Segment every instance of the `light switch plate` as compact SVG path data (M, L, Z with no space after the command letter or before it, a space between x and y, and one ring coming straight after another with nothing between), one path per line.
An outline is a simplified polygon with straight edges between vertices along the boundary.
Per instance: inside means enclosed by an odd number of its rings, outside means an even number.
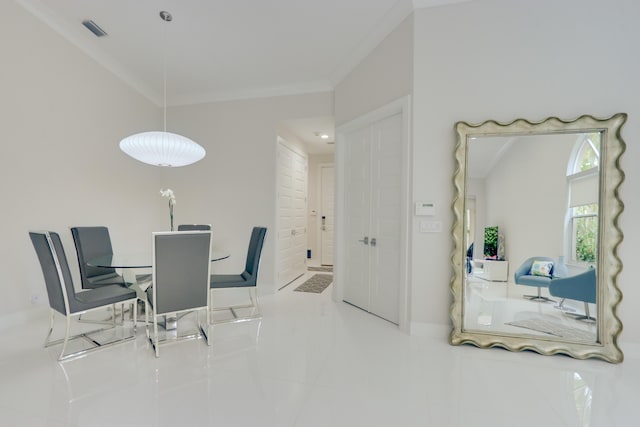
M435 203L431 202L419 201L415 203L415 215L418 216L434 216L435 214Z

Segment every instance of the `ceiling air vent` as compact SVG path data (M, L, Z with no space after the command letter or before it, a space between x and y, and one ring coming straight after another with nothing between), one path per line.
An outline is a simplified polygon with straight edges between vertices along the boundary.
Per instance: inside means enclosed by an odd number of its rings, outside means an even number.
M95 36L100 37L106 36L107 34L104 30L97 25L94 21L90 20L84 20L82 23L88 30L92 32Z

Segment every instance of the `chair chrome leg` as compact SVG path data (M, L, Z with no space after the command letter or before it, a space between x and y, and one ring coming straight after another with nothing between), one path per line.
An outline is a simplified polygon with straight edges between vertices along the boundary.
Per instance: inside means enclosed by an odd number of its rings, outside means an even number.
M209 317L210 324L233 323L238 322L251 321L262 317L260 310L257 289L256 287L248 287L250 302L250 304L233 306L219 307L214 307L213 302L213 298L211 295L210 304L210 308L209 310L212 317L215 311L229 311L234 318L222 320L216 320L211 317ZM237 311L240 309L252 309L252 313L247 316L240 316ZM253 295L252 292L252 288L253 288Z
M158 332L157 317L154 312L154 337L155 343L154 341L155 358L159 357L159 341Z
M249 288L250 299L252 304L252 305L257 313L258 316L260 316L259 299L257 291L257 287ZM252 294L252 289L253 291L253 297ZM256 315L255 312L254 315Z
M132 312L133 320L133 328L134 336L137 332L137 310L133 309L136 308L137 308L137 300L132 304L131 303L130 307L133 313Z
M547 302L556 302L556 301L550 298L541 295L541 287L538 287L537 294L538 295L523 295L523 297L532 301Z
M66 330L61 352L58 358L59 362L60 361L64 359L64 353L66 349L67 344L69 340L70 328L71 320L70 322L70 317L68 314L66 317Z
M589 305L587 302L584 302L585 311L585 315L576 317L577 320L582 320L588 322L595 322L596 320L596 318L591 316L590 314Z
M207 345L211 345L209 338L208 316L209 310L207 306L205 309L207 313L206 317L207 323L207 331L203 326L200 317L200 311L202 310L197 310L196 313L196 321L197 323L200 336L204 337L206 341Z
M563 306L566 300L566 298L562 298L562 299L559 304L555 305L554 308L558 309L564 312L573 312L576 310L574 309L575 308Z
M95 339L91 335L114 329L117 325L117 317L112 320L114 324L110 321L106 327L101 328L79 333L75 335L71 335L71 326L73 316L80 316L80 314L72 314L64 316L66 324L64 337L59 339L52 340L53 331L55 324L55 317L56 311L50 308L50 319L49 330L45 339L44 347L47 348L56 345L61 345L61 350L58 356L57 360L61 362L92 352L96 350L106 348L124 342L135 339L135 322L133 333L127 337L108 342L104 344ZM82 350L69 353L66 352L68 344L72 341L77 339L85 341L92 345L92 348L86 348Z
M212 340L210 339L211 327L211 312L207 306L206 313L206 323L207 333L206 335L207 345L211 346L212 344Z
M147 339L151 338L150 337L149 325L149 321L148 310L146 310L146 301L145 303L145 328Z
M50 309L50 324L48 333L45 339L45 343L44 346L45 348L49 346L50 344L50 340L53 330L55 318L55 313L53 309Z
M251 288L248 289L248 290L250 301L252 306L254 306L257 304L254 301L253 296L251 290Z

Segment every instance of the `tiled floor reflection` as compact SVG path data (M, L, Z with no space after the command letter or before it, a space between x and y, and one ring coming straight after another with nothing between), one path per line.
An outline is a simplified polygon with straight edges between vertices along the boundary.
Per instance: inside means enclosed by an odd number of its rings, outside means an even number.
M585 315L584 304L580 302L551 297L546 288L542 290L543 296L550 297L552 301L539 301L523 298L523 294L535 294L538 288L527 286L517 285L512 282L493 282L467 276L464 281L465 290L464 295L464 329L481 331L555 338L576 342L595 342L597 328L595 323L576 319L577 315ZM595 304L591 304L591 314L597 313ZM526 329L527 324L532 327Z
M580 361L562 356L545 357L532 353L511 353L500 349L482 350L470 346L450 347L444 338L431 338L405 335L392 324L345 304L331 301L331 286L321 294L294 292L290 285L278 293L261 299L263 321L215 326L211 348L201 341L191 341L161 348L161 358L155 359L140 327L138 340L62 364L55 362L56 352L40 348L47 327L46 316L33 325L0 330L0 425L5 426L335 426L487 426L550 427L559 426L602 427L640 425L635 410L640 398L640 360L630 357L618 366L595 360Z

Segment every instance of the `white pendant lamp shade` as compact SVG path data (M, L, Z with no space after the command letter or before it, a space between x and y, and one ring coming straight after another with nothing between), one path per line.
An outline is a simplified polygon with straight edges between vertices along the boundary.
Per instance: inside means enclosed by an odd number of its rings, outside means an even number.
M172 167L177 167L189 165L198 161L205 157L206 153L205 149L195 142L183 136L173 133L158 131L152 131L135 134L124 138L120 143L120 149L128 155L139 161L155 166Z
M189 165L203 159L206 153L204 148L190 139L177 134L166 132L167 115L166 88L166 49L163 68L163 119L164 123L163 131L152 131L135 134L122 139L119 145L121 150L131 157L141 162L156 166L169 167L177 167ZM174 19L168 11L161 11L159 15L166 25Z

